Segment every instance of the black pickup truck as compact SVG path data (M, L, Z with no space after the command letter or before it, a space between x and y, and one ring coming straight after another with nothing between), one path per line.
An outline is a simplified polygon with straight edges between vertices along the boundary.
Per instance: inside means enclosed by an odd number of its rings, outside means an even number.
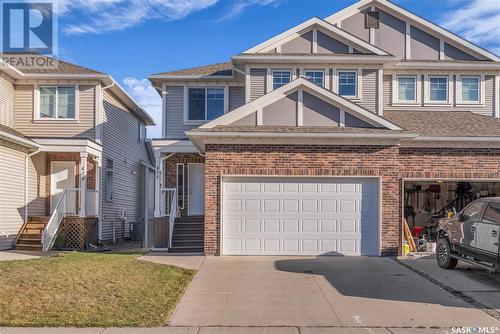
M436 256L439 266L446 269L451 269L455 268L459 260L473 264L482 267L490 272L496 272L500 270L500 197L493 198L485 198L474 201L452 218L442 219L439 223L437 229L437 243Z

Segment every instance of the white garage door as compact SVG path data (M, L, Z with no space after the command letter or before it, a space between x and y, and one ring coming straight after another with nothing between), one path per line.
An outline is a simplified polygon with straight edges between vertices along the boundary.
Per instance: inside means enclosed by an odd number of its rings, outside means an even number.
M226 177L223 181L223 205L222 226L223 254L228 255L379 255L379 181L375 178L368 179L318 178Z

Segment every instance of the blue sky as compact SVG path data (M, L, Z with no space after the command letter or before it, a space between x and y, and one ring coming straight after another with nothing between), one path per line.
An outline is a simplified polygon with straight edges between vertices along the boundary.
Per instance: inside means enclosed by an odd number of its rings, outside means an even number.
M110 74L161 124L161 100L145 78L155 73L227 61L230 57L264 41L314 16L323 18L355 2L357 0L57 0L59 16L59 57L63 59ZM398 4L475 42L499 54L500 50L500 0L394 0ZM148 137L160 137L161 133L159 127L149 129Z

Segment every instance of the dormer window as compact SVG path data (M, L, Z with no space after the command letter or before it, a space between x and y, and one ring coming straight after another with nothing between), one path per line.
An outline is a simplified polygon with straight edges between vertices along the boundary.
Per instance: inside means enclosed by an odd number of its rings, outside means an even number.
M39 86L39 112L38 119L72 120L76 119L76 105L75 86Z

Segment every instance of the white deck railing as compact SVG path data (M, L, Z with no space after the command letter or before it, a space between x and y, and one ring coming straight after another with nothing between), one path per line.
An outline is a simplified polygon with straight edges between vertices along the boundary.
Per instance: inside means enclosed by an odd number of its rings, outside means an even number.
M177 212L177 196L175 188L162 188L160 191L160 207L161 217L169 217L169 233L168 248L172 247L172 238Z
M98 216L97 203L98 205L98 191L93 189L87 189L85 195L85 215L88 217L93 217Z

